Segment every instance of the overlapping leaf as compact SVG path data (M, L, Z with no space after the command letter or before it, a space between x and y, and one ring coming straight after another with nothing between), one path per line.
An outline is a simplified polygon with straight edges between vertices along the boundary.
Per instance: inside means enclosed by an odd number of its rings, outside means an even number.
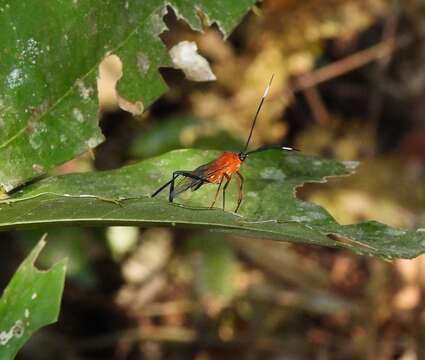
M170 66L169 53L157 35L166 29L162 18L167 10L167 5L171 6L179 17L185 19L196 31L201 29L200 12L204 13L208 21L217 23L226 37L255 1L245 0L232 2L221 0L180 0L96 1L86 0L18 1L0 0L0 23L2 27L0 34L0 188L9 191L25 181L54 167L99 144L104 139L97 125L97 100L96 81L98 65L107 53L116 53L123 63L123 76L118 85L119 92L123 98L133 102L141 101L145 107L165 92L166 88L157 70L159 66Z
M40 328L57 320L59 312L64 283L66 269L64 261L57 263L48 271L39 271L33 265L45 244L44 238L42 239L23 262L13 277L3 294L0 300L0 359L4 360L13 359L18 351L34 332Z

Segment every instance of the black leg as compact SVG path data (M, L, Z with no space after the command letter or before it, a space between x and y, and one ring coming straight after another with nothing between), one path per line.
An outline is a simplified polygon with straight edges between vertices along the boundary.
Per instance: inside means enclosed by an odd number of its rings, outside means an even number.
M175 180L176 180L178 176L182 176L191 178L196 180L207 181L205 178L198 176L194 174L189 171L175 171L173 174L172 179L163 185L152 194L151 197L154 197L162 191L168 186L170 186L169 198L169 202L173 202L173 195Z
M173 175L170 185L169 192L169 202L172 203L173 201L173 196L175 181L179 175L174 172Z
M163 185L152 194L151 197L155 197L158 194L168 186L174 181L174 178L172 178L172 179Z
M223 188L223 192L222 196L223 200L223 212L225 209L225 192L229 183L231 179L231 177L225 173L224 174L225 179L226 177L226 182Z
M238 200L237 205L235 210L235 214L237 212L241 204L243 197L243 189L244 179L242 175L238 172L236 172L236 173L238 177L236 178L239 184L238 193Z
M223 176L219 184L217 191L216 191L214 199L210 207L210 209L213 208L217 199L217 197L219 193L220 189L224 179L224 178Z

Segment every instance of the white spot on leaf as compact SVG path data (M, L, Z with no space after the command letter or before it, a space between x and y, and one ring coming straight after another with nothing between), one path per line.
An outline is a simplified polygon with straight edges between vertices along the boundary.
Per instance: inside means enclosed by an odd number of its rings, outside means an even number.
M142 74L146 74L148 71L150 67L150 63L148 58L144 53L140 52L137 55L137 65L139 69Z
M291 221L298 222L309 222L313 220L309 217L304 215L302 216L292 216L288 219Z
M297 157L288 157L287 156L286 161L294 165L298 165L299 163L299 161Z
M84 117L82 113L78 108L74 108L73 111L73 115L76 120L81 123L84 122Z
M88 100L91 96L93 92L93 89L90 87L86 87L83 80L79 79L78 79L75 84L76 84L80 96L84 101Z
M86 144L89 148L93 148L96 147L100 142L101 144L102 139L95 137L91 137L93 138L89 138L86 142Z
M38 294L37 293L33 293L31 297L32 300L35 300L37 298Z
M37 150L42 145L43 141L43 133L46 133L48 130L46 124L39 122L34 122L36 123L31 123L31 132L29 136L29 140L31 147L35 150Z
M24 81L24 75L22 69L16 68L12 70L6 78L6 82L8 87L11 89L13 89L21 85Z
M323 220L327 219L327 217L324 213L318 212L310 212L306 215L312 220Z
M260 177L263 179L272 180L276 180L280 181L285 179L286 177L282 170L277 168L267 167L269 168L264 168L260 173Z
M40 174L44 172L44 167L42 165L38 164L34 164L33 163L32 168L35 172Z
M29 39L28 39L25 46L20 55L21 58L34 65L36 64L36 61L42 50L39 49L39 45L37 41L32 38L31 38Z
M157 166L161 167L164 166L168 166L169 164L169 160L163 159L161 159L157 164Z
M197 53L197 47L196 43L187 41L182 41L176 45L171 48L169 52L175 68L180 69L183 71L187 79L195 81L212 81L217 79L213 73L207 60Z
M1 331L0 334L0 345L5 346L11 339L15 337L18 338L22 337L25 331L23 322L21 320L17 320L13 326L7 331Z
M392 236L400 236L405 234L406 232L404 230L393 228L387 228L385 231L386 234Z

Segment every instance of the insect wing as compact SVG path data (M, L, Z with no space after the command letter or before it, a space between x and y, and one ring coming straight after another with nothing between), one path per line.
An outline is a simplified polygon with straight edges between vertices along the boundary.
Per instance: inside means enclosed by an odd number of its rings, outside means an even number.
M194 178L186 176L182 179L176 184L172 193L172 196L175 197L184 192L190 189L194 191L198 190L203 184L209 182L208 179L211 176L222 169L215 166L217 162L213 161L212 162L202 165L190 172L194 177Z
M201 186L202 186L203 182L202 180L184 176L184 178L177 182L172 193L172 196L175 197L191 188L193 192L195 190L196 190Z
M211 162L201 166L194 170L195 173L199 176L203 178L208 182L209 178L218 173L223 171L226 167L226 165L220 165L217 163L217 159L213 161L211 161Z

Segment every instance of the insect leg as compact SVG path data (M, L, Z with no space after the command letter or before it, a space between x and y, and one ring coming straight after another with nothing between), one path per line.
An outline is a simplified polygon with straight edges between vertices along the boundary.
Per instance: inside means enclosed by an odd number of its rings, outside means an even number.
M235 214L237 212L239 208L243 198L243 189L244 179L240 172L237 171L236 173L238 177L236 178L239 184L238 193L238 200L237 205L235 210Z
M192 178L198 180L205 181L205 179L195 175L188 171L177 171L173 173L172 179L163 185L152 194L151 197L155 197L157 195L162 191L168 186L170 186L169 201L169 202L173 202L173 198L172 193L174 189L175 180L176 180L178 176L183 176Z
M173 178L169 181L163 185L152 194L151 197L154 197L168 186L173 182L174 182L174 175Z
M169 196L169 202L172 203L173 201L173 196L175 181L179 175L180 174L176 174L176 172L174 172L172 178L171 183L170 181Z
M224 179L224 177L222 177L222 178L217 189L214 199L210 207L210 208L214 208L212 207L214 206L217 199L217 197L219 193L220 189Z
M226 179L226 182L223 188L222 194L223 202L223 212L225 209L225 192L229 183L231 179L231 177L225 173L223 174Z

